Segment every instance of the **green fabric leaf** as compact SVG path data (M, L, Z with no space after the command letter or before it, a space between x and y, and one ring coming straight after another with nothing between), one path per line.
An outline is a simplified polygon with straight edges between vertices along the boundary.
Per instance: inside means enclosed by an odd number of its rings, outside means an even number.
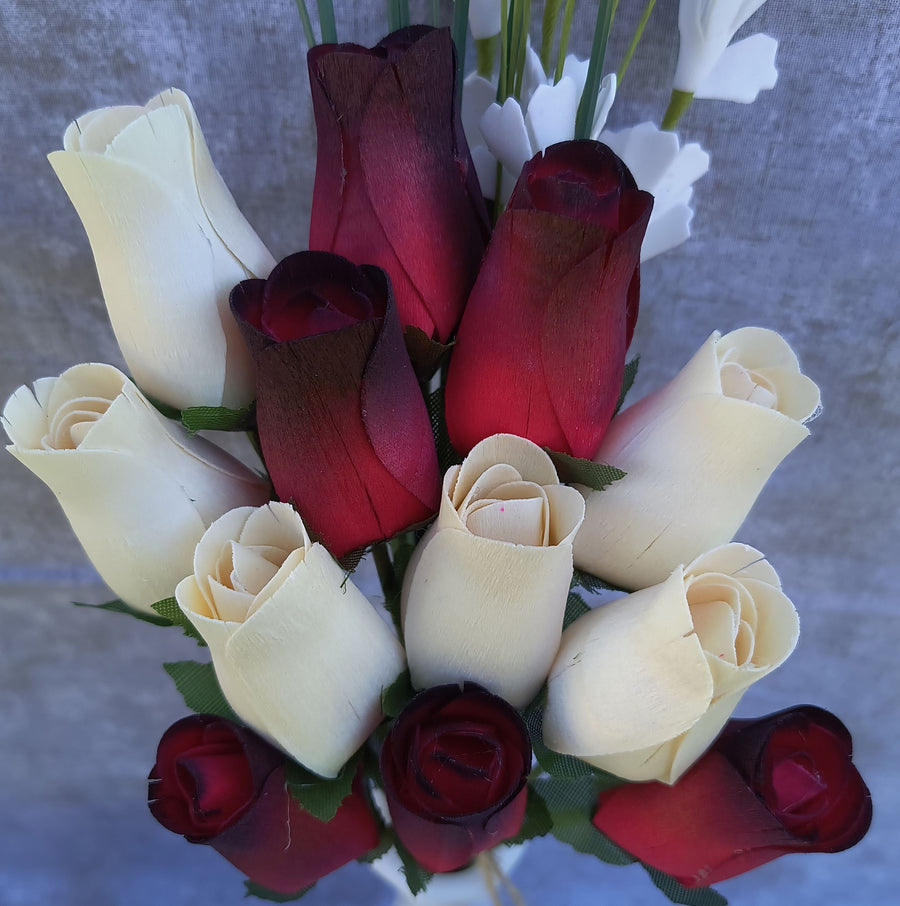
M125 614L156 626L169 626L173 625L173 621L162 616L155 616L134 608L119 599L116 599L105 603L96 605L77 601L71 602L75 606L103 610L118 613Z
M270 890L255 882L248 880L244 882L246 890L245 898L253 897L272 902L283 903L297 901L307 894L315 886L314 884L294 894L283 894Z
M187 707L196 713L209 714L225 718L237 723L242 723L227 702L219 686L211 663L200 663L193 661L163 663L164 669L173 680Z
M416 693L412 686L409 672L405 669L391 685L382 690L381 699L382 710L385 716L392 719L397 717L403 710Z
M565 629L577 619L591 610L581 597L576 592L570 591L568 595L563 622L563 628Z
M711 887L686 888L674 878L655 868L646 864L641 863L653 882L672 902L686 906L727 906L727 899Z
M640 356L637 356L627 363L624 370L623 381L618 400L614 411L614 415L618 413L624 403L625 399L633 384L638 371Z
M357 568L367 550L366 546L351 551L346 554L338 561L340 565L346 572L348 578Z
M414 897L425 890L433 875L419 864L398 838L395 842L396 850L400 858L404 875L409 889Z
M549 811L542 797L530 786L528 790L525 816L518 834L504 843L509 846L520 844L539 836L544 836L552 831L553 821Z
M141 388L139 388L147 400L163 415L167 418L177 421L181 421L181 411L175 407L152 396Z
M441 474L445 473L451 466L462 462L462 458L453 447L447 430L444 412L444 387L439 387L426 396L426 404L433 432L437 453L439 470Z
M536 698L522 711L522 716L530 735L534 754L541 768L552 776L567 779L580 778L596 772L595 768L575 757L554 752L544 745L542 733L543 711L546 701L546 685Z
M325 822L332 820L341 804L352 791L352 784L357 772L358 758L354 756L344 766L335 778L329 779L319 777L294 761L286 761L285 770L286 785L289 792L304 810L320 821Z
M385 607L391 617L400 638L402 641L401 602L401 596L403 583L406 570L415 547L415 533L406 532L390 540L389 545L391 556L393 579L390 588L383 589L385 594Z
M168 624L180 627L186 636L193 639L202 647L207 647L204 639L180 608L175 597L170 597L157 602L151 606L161 617L167 620Z
M251 431L256 427L255 412L255 405L251 404L245 408L238 410L221 407L202 406L185 408L181 413L181 422L191 435L203 430L232 431Z
M577 585L582 587L587 591L591 593L596 593L604 591L625 591L627 590L611 584L598 577L576 568L573 571L573 585Z
M371 864L384 855L395 845L396 835L391 828L382 827L378 844L361 856L357 858L356 862Z
M431 338L419 328L408 324L404 329L404 341L413 367L420 382L427 383L448 355L453 344L445 345Z
M540 779L533 782L532 786L545 802L553 821L552 835L579 852L591 855L609 864L626 865L636 861L632 856L601 833L591 822L599 793L606 785L606 780L597 774L575 780L566 780L555 778ZM622 782L615 778L616 783Z
M582 484L595 491L601 491L615 481L625 477L625 472L610 465L576 457L544 448L554 463L561 482L569 484Z

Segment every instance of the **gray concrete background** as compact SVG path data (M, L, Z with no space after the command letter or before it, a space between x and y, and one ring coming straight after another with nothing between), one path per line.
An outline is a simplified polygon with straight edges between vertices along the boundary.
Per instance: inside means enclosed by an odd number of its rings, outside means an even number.
M875 797L875 822L864 843L840 856L789 856L720 887L734 904L885 904L897 902L898 784L897 656L898 420L897 266L900 261L898 123L900 6L890 0L825 4L811 0L771 0L751 23L779 38L779 85L750 106L698 101L681 123L682 138L699 142L712 154L712 172L697 185L693 240L644 267L641 317L633 349L643 354L636 395L671 376L712 330L757 323L785 333L822 389L825 409L809 438L776 473L738 538L767 552L802 616L800 648L782 668L748 692L740 712L751 716L807 700L835 711L853 731L859 765ZM6 0L0 7L0 394L84 360L121 362L104 312L87 240L46 159L72 117L103 104L141 103L169 84L184 88L193 99L214 159L240 205L277 259L304 246L315 154L301 29L292 0L82 0ZM196 649L175 634L117 616L72 608L69 600L106 600L49 492L10 457L0 458L0 612L0 905L5 906L243 903L241 876L214 853L188 844L156 825L144 806L145 780L160 735L185 710L159 664L193 655ZM608 868L542 840L514 875L530 904L665 902L638 870ZM675 0L661 0L610 117L613 128L662 116L674 67ZM355 864L327 879L303 902L314 904L388 903L388 890ZM340 17L340 36L370 44L384 33L383 3L358 4ZM644 3L623 0L608 59L614 65Z

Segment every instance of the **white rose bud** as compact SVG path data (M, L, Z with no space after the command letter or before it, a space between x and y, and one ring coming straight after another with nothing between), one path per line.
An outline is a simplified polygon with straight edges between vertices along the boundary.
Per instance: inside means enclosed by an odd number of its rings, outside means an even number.
M442 499L438 517L416 548L405 576L402 605L404 635L413 685L419 688L461 681L474 681L518 707L525 705L539 690L556 655L572 572L572 540L583 518L583 502L577 491L560 484L555 468L547 454L529 440L509 434L491 436L474 447L462 465L450 468L444 478Z
M214 166L191 104L185 93L169 89L142 107L112 107L89 112L71 124L64 135L64 150L49 154L50 162L82 220L92 248L104 297L116 338L135 381L148 394L177 408L204 405L241 408L253 400L255 371L229 307L229 292L238 282L252 276L267 276L276 263L242 215Z
M715 740L746 688L781 664L795 648L799 630L797 612L782 591L777 574L759 551L734 542L704 554L686 568L678 567L665 582L633 593L581 616L566 630L548 680L548 700L544 716L544 742L555 751L570 754L628 780L674 783Z
M105 582L124 602L149 613L151 604L171 596L177 583L190 572L194 547L209 524L233 506L264 503L269 497L268 483L207 440L189 436L182 427L159 414L131 382L117 369L107 364L82 364L66 370L60 377L39 379L32 389L23 385L10 397L3 411L3 424L12 443L7 449L52 489L84 549Z
M212 524L195 549L194 572L176 587L177 603L209 645L216 676L228 702L241 719L309 769L324 777L334 777L382 720L381 693L405 668L403 649L390 628L321 544L311 542L301 519L288 503L274 503L258 508L245 507L231 511Z
M716 331L669 384L614 417L594 459L624 469L626 476L601 492L587 492L585 521L575 540L574 557L576 566L623 588L636 589L662 582L676 567L733 538L771 474L784 457L810 433L803 423L819 410L819 388L800 371L796 356L780 334L751 326L722 336Z

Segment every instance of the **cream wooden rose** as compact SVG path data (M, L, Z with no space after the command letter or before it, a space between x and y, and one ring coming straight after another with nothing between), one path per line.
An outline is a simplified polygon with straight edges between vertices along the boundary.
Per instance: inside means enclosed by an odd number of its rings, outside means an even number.
M678 566L733 538L772 472L786 455L810 433L804 423L819 410L819 387L801 372L796 356L779 333L749 326L722 336L716 331L669 384L625 410L612 421L595 458L624 470L628 474L600 493L586 490L585 521L574 542L575 565L622 588L637 589L660 583Z
M334 777L382 720L381 693L406 668L403 650L393 632L320 543L311 543L300 517L288 503L272 503L258 508L242 507L225 514L210 527L195 549L194 573L180 582L176 590L177 603L209 645L215 672L223 692L233 709L245 722L311 770L324 777Z
M171 596L177 583L190 571L194 547L209 524L234 506L261 504L269 498L269 484L209 441L190 436L180 425L163 417L119 370L107 364L81 364L56 377L37 380L33 389L23 385L10 397L3 411L3 424L12 443L6 448L53 490L83 548L105 582L125 602L149 613L151 604Z
M679 567L663 582L601 606L575 621L565 632L548 680L548 700L544 716L544 742L556 751L574 755L616 775L632 781L657 780L673 784L715 739L747 687L779 666L794 649L800 631L795 607L782 591L777 573L757 549L733 542L706 553L685 568Z
M493 435L475 446L462 464L446 471L439 516L418 545L406 573L402 598L403 629L412 680L417 688L467 680L476 682L518 707L528 703L543 683L557 650L572 571L572 540L583 518L583 502L577 491L559 484L556 470L547 454L530 441L511 435Z
M145 392L179 409L199 405L243 407L254 398L254 368L228 305L230 291L239 281L254 276L266 277L276 263L242 215L214 166L190 100L184 93L170 88L143 106L101 108L79 117L64 133L64 150L49 154L50 162L82 220L93 251L103 294L118 343L135 381Z

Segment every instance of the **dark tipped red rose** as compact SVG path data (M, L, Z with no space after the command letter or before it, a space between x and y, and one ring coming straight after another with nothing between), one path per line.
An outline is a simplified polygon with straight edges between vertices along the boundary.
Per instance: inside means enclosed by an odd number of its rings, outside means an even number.
M376 846L380 832L358 784L331 821L323 823L304 811L286 789L283 754L245 728L212 715L193 715L177 722L161 737L155 765L149 777L149 806L153 815L165 827L195 843L209 844L253 881L279 893L293 893L310 886L320 878Z
M848 730L833 714L813 706L801 706L755 720L731 720L712 749L672 787L656 783L623 785L602 794L594 820L596 827L637 858L669 874L688 887L705 886L738 875L785 854L799 852L835 852L854 846L866 834L873 814L869 791L851 760L852 744Z
M640 249L652 206L652 197L639 189L623 163L608 147L592 141L573 141L552 146L525 165L507 208L496 227L461 322L446 385L446 416L451 442L463 454L484 438L500 432L516 434L557 451L589 459L595 454L614 410L622 384L626 353L637 317Z
M336 558L428 519L437 508L441 486L429 416L403 341L389 280L380 268L354 265L342 257L322 252L302 252L284 259L266 280L244 280L232 291L231 307L257 365L257 422L263 457L279 499L294 503L309 529L320 538Z
M432 872L448 872L466 865L476 855L517 834L523 821L527 797L526 780L531 767L531 746L527 730L517 712L505 701L474 684L438 686L419 694L400 715L383 744L380 766L392 822L401 841L422 866Z
M311 216L309 248L337 253L355 262L374 264L386 270L392 282L402 325L414 326L443 343L453 332L478 269L489 231L485 206L461 124L457 102L455 53L449 31L419 26L395 32L370 50L353 44L317 46L309 51L308 63L317 132L317 164Z

